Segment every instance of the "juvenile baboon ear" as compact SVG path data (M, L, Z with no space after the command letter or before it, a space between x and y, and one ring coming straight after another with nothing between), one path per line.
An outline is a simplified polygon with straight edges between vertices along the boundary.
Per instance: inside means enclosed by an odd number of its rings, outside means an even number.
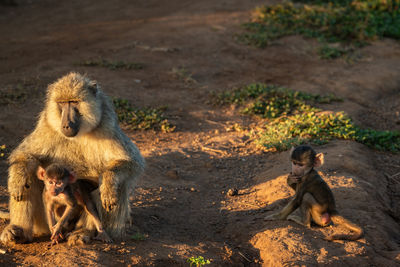
M98 86L96 81L90 81L88 85L88 90L94 95L96 95L97 94Z
M76 177L75 173L71 172L70 173L68 178L69 184L74 183L77 181L77 177Z
M45 180L45 173L46 173L45 169L41 166L39 164L37 171L37 175L38 179L45 181L43 180Z
M324 155L323 153L320 153L316 154L314 162L314 167L319 168L317 167L321 167L324 163Z
M293 152L295 149L296 148L292 146L290 150L290 155L289 153L291 159Z

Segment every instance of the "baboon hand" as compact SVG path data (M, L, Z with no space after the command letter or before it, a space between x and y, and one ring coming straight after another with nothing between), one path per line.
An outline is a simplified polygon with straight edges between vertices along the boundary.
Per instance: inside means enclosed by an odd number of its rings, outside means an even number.
M57 239L58 241L59 237L62 237L61 230L61 225L58 223L56 224L55 225L51 227L51 231L52 235L51 236L51 240Z
M278 220L282 219L280 218L280 214L279 213L276 213L269 215L264 218L264 220L269 221Z
M9 189L10 196L15 200L18 201L22 201L24 198L25 190L29 188L29 186L27 185L23 186L17 186L10 188Z
M108 212L114 209L117 205L117 194L111 190L103 190L99 193L101 194L101 199L103 208Z

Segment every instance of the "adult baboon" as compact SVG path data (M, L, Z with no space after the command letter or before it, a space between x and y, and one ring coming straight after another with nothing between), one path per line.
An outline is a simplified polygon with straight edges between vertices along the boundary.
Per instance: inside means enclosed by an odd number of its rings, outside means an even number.
M143 172L145 163L138 149L121 130L112 103L95 82L77 73L70 73L48 86L46 103L35 128L9 156L9 165L8 190L10 194L10 223L3 231L0 236L0 240L4 243L13 242L30 242L33 236L50 232L46 223L42 199L43 182L36 177L36 172L39 165L46 166L51 162L61 162L76 174L78 178L93 180L99 184L99 188L91 193L106 231L115 239L123 238L125 230L125 224L129 215L129 194L137 179ZM82 229L71 234L68 240L70 244L84 242L95 229L94 225L81 220Z

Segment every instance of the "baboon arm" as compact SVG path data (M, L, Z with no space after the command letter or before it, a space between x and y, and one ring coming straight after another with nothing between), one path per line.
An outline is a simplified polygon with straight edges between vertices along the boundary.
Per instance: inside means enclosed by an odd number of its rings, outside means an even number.
M46 212L46 219L50 230L52 231L52 228L55 224L54 204L52 201L48 200L46 195L44 191L43 196L43 201L45 206Z
M57 223L57 224L50 227L52 234L51 239L52 239L56 238L59 233L60 233L61 229L65 224L73 212L74 208L73 206L70 206L68 204L64 212L64 213L60 219Z
M98 232L103 232L103 227L98 215L98 213L89 195L85 195L85 193L82 194L83 201L83 205L84 209L92 220L93 220L94 223Z
M10 158L10 162L8 184L8 188L10 195L14 200L19 201L23 200L26 192L30 187L32 182L33 181L29 180L34 178L34 174L39 164L37 160L33 156L26 155L22 154L16 155L12 155Z
M130 186L131 181L127 181L133 177L136 168L133 166L133 162L121 160L117 160L110 163L107 169L100 178L100 184L99 188L101 197L102 204L105 210L109 211L115 208L118 202L118 193L122 186Z

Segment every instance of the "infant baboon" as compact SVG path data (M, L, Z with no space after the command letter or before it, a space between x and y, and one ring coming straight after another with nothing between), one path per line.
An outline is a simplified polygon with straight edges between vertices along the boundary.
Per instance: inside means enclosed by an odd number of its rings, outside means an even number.
M112 102L100 89L97 83L77 73L70 73L48 86L46 104L35 128L9 156L9 167L8 190L10 194L10 223L3 231L0 236L0 240L4 243L13 242L26 242L31 241L34 235L48 234L48 229L46 221L42 198L43 183L35 177L39 165L46 166L53 162L61 162L73 170L78 178L90 180L98 184L99 188L92 192L92 197L104 227L108 234L114 239L124 238L125 224L129 215L129 195L139 176L144 172L145 162L138 149L119 127L118 120ZM68 244L83 243L97 229L83 218L80 222L83 226L80 231L75 231L68 236Z
M303 145L291 150L291 156L292 170L287 179L288 185L296 191L295 197L279 212L266 217L265 220L282 220L286 219L294 221L305 226L310 227L312 219L317 224L321 226L326 226L332 221L336 224L340 224L353 231L355 234L345 235L336 234L325 238L330 241L338 239L353 240L359 239L363 234L363 230L358 226L350 222L338 214L333 194L329 187L314 168L323 165L324 159L322 152L318 154L309 146ZM300 206L301 217L291 214Z
M87 181L81 180L77 180L75 175L60 165L56 164L51 164L45 169L39 165L37 174L39 179L44 181L43 200L47 218L47 222L51 232L51 236L52 244L56 244L64 237L66 233L74 229L76 223L81 216L82 212L86 212L88 216L95 224L98 234L95 239L109 243L113 241L104 230L97 211L90 194L96 187Z

